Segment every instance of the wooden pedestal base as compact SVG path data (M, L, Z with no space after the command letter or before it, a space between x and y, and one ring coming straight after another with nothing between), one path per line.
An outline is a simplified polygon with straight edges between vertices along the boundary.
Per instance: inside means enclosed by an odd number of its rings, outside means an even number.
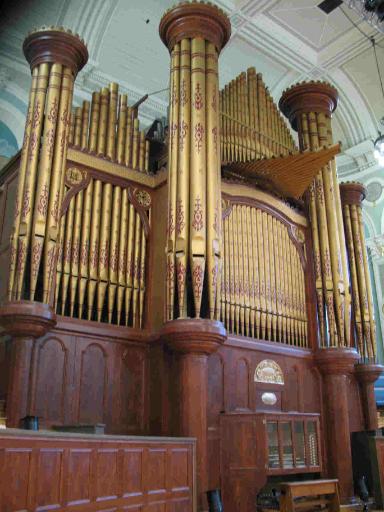
M316 363L323 375L325 404L326 404L326 436L328 448L328 477L339 479L340 502L345 503L350 503L354 501L354 496L351 449L349 420L348 403L347 376L354 371L354 366L359 357L358 353L354 349L346 348L320 349L316 354Z
M205 493L207 489L207 413L208 391L208 356L217 350L226 338L226 331L220 322L201 319L181 319L165 323L161 333L161 337L168 347L174 351L180 353L179 362L179 382L173 383L178 389L177 395L179 416L180 435L197 438L197 472L198 510L206 510L205 503Z
M355 375L360 384L362 404L364 414L365 430L376 430L378 427L376 402L374 392L374 384L384 370L383 365L373 364L357 364L355 367Z
M26 301L4 303L0 308L0 324L8 335L12 337L10 372L8 389L6 414L8 427L18 428L22 417L35 415L33 399L34 380L31 376L36 376L33 366L36 359L34 345L35 340L43 335L56 325L56 317L53 311L47 304Z

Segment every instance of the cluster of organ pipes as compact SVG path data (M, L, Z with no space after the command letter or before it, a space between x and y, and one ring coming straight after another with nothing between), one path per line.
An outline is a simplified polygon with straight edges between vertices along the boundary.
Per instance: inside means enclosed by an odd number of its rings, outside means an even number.
M19 300L23 298L30 300L41 300L48 303L51 294L53 282L53 271L57 254L60 208L64 192L64 169L68 137L69 115L72 102L74 74L71 69L60 64L41 63L35 66L32 71L32 82L20 164L13 230L11 237L11 252L8 295L9 300ZM42 280L41 293L37 298L36 293L39 276Z
M82 107L78 107L71 114L69 137L69 143L77 147L107 158L112 161L143 172L149 172L149 159L150 143L145 137L145 132L139 130L139 120L137 116L137 107L128 106L127 94L118 95L118 84L112 82L109 87L103 87L100 92L92 93L92 102L84 101Z
M320 340L321 345L326 347L351 346L350 321L351 299L349 289L349 281L346 249L340 195L334 159L318 173L308 192L308 200L312 231L313 255L314 259ZM323 113L310 112L301 114L299 121L299 132L302 149L316 150L320 147L332 144L331 118Z
M197 317L201 315L202 299L206 289L209 317L215 318L219 317L220 261L221 257L220 234L221 227L220 204L221 175L219 126L218 55L215 45L200 38L185 39L174 45L171 54L170 104L168 162L168 187L169 193L167 239L166 320L189 315ZM191 294L193 298L193 304L187 305L188 274L191 276ZM205 289L204 275L208 284Z
M376 354L376 332L374 318L372 299L372 294L369 271L367 259L365 255L365 240L362 215L361 206L356 204L343 204L343 210L344 226L348 251L350 275L353 298L352 302L354 315L354 320L357 343L357 347L361 356L365 360L374 361Z
M305 277L302 263L299 253L288 232L288 227L273 215L256 207L242 204L233 204L228 213L224 213L223 228L223 269L221 303L221 318L229 332L304 347L308 347Z
M220 109L221 157L223 163L230 162L244 162L256 159L285 155L297 151L296 145L286 124L263 81L261 73L256 73L255 68L248 68L247 73L243 72L220 91Z
M70 201L66 212L61 218L59 255L57 263L55 305L57 312L68 316L142 328L144 311L146 250L146 232L144 223L134 204L136 191L96 179L91 178L85 189L77 193ZM150 197L148 193L141 191L136 202L145 200L145 207L150 206Z

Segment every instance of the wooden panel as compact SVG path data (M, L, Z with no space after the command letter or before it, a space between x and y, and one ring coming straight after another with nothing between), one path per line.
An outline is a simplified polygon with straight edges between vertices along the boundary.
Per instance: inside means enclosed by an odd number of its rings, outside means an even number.
M68 505L78 505L88 503L91 501L91 462L92 450L89 448L82 448L70 448L68 452L67 501Z
M195 444L193 440L150 438L129 438L109 436L99 437L89 436L65 438L47 434L29 435L25 432L10 430L0 435L0 496L1 510L7 512L26 510L33 512L59 509L64 512L72 510L85 511L124 511L136 512L153 511L192 512L194 500L194 456Z

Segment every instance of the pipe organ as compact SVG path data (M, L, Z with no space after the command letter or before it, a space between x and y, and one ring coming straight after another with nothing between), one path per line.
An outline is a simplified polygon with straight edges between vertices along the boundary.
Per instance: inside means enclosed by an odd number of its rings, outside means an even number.
M141 100L132 105L117 83L107 84L80 105L72 105L76 73L86 64L88 53L82 38L64 29L49 28L30 33L24 43L24 53L31 66L31 89L22 151L0 173L0 298L0 323L6 336L0 343L0 400L6 401L7 427L18 427L23 417L38 416L44 429L104 423L108 434L196 437L196 510L207 510L206 491L222 488L225 511L253 511L258 493L274 479L296 474L299 478L325 476L338 479L341 500L346 503L354 497L350 432L376 429L373 384L383 369L376 361L375 324L361 210L363 188L357 184L338 184L335 156L341 148L332 141L332 116L338 101L337 91L327 82L300 83L287 89L277 104L267 86L268 79L251 67L219 89L220 52L231 37L228 15L213 4L195 2L179 4L165 13L159 25L160 38L170 52L168 137L164 140L151 138L152 129L139 124ZM108 465L125 470L134 497L131 452L117 461L111 451ZM166 460L146 446L145 463L154 479ZM181 451L177 453L181 474L191 475L192 467ZM194 495L180 497L180 511L193 511ZM122 492L120 486L114 495L108 488L108 507L113 509ZM168 495L159 476L153 487ZM35 507L52 506L44 501Z
M221 163L239 161L243 162L255 159L268 158L275 156L286 155L297 150L294 140L279 111L263 81L262 75L256 72L255 68L249 68L246 73L242 73L228 84L220 92Z

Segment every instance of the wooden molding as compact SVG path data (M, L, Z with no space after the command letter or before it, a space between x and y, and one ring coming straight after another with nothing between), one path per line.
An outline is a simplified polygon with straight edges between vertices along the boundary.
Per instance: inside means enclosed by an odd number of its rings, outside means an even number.
M374 383L380 376L384 370L384 366L379 364L355 364L355 375L357 379L360 383Z
M168 48L170 52L175 44L183 39L200 37L214 44L219 53L228 41L231 34L231 25L228 17L223 11L214 5L196 2L190 3L182 3L172 8L164 14L160 22L159 29L159 33L163 42Z
M351 374L354 370L355 364L359 358L358 352L353 348L326 348L318 350L315 355L315 360L317 365L322 373L327 375L332 374Z
M193 353L205 355L209 355L216 351L224 342L228 336L222 322L206 319L196 318L194 319L179 319L168 322L164 325L160 333L160 337L165 344L175 351L185 353Z
M366 196L366 189L364 185L358 182L346 182L339 185L340 190L340 194L342 205L350 205L354 204L360 206L361 206L362 202Z
M56 325L56 315L49 305L44 303L29 301L20 301L16 302L8 302L3 304L0 308L0 325L4 328L5 332L13 337L21 337L38 338L44 335Z
M78 35L66 30L61 27L49 27L42 28L29 34L24 41L23 46L23 52L32 69L36 66L42 63L59 63L71 69L75 76L84 67L88 60L88 51L84 42Z
M323 113L330 116L336 109L338 101L338 93L336 89L326 82L312 82L303 82L295 85L285 91L284 92L279 102L279 108L289 120L292 127L296 132L298 128L297 120L300 114L310 112Z

